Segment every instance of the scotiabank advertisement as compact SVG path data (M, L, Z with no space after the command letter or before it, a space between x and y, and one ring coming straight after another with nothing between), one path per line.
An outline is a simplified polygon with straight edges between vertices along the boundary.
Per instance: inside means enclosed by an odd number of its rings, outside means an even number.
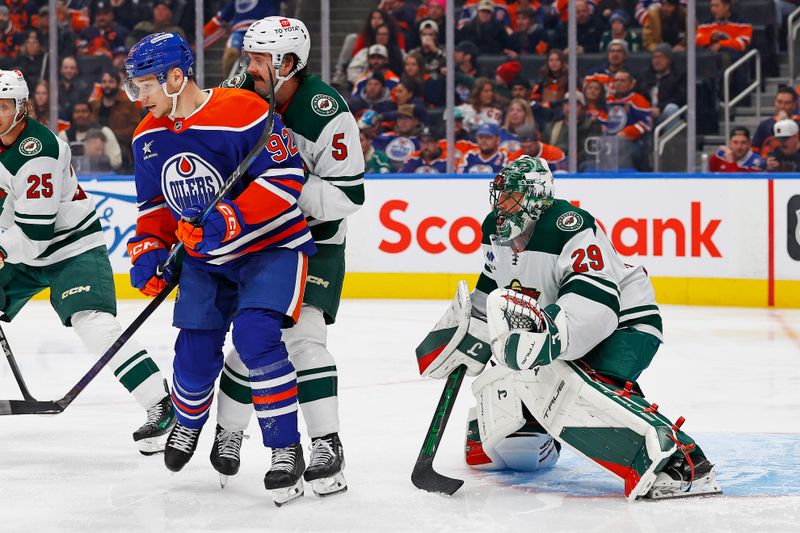
M658 295L669 294L664 303L690 303L714 305L772 305L800 307L800 179L696 177L576 177L556 175L556 195L592 213L627 263L643 265L654 280ZM384 283L400 282L424 287L426 280L443 279L449 274L464 276L479 274L482 264L480 249L482 220L489 211L489 177L419 178L377 176L366 179L366 203L362 209L348 219L346 296L379 297L374 288L376 278ZM112 180L82 180L83 188L94 196L116 273L128 273L129 263L124 244L135 231L136 206L133 180L117 177ZM435 297L420 288L407 297ZM372 284L370 292L360 289ZM742 299L742 293L754 294Z

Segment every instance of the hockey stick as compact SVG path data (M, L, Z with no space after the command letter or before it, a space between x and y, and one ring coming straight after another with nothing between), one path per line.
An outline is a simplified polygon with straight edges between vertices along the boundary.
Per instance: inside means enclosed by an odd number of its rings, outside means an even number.
M0 400L0 415L29 414L57 414L63 411L97 375L139 328L161 304L178 284L177 275L173 278L133 321L105 353L64 397L55 401L31 401L27 398L23 400ZM265 147L274 125L275 102L274 85L270 71L271 89L266 127L252 149L239 164L198 218L197 224L201 225L220 202L230 191ZM183 248L183 243L178 243L163 264L157 268L159 275L165 271Z
M26 401L36 401L29 391L14 357L7 339L1 326L0 329L0 343L5 354L18 385L23 396Z
M449 374L444 389L437 405L436 410L411 476L412 483L418 488L425 491L452 495L464 484L463 480L448 477L436 472L433 467L433 461L439 445L466 372L466 367L462 365L455 369Z

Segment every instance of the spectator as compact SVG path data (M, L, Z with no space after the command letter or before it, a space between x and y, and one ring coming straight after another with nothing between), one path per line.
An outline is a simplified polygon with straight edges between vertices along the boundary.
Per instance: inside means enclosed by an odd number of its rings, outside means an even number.
M90 108L88 103L84 101L80 101L74 104L71 126L58 134L61 139L71 144L78 144L83 143L89 130L93 128L99 129L104 135L106 140L105 147L105 153L108 157L110 164L113 169L118 169L122 163L122 156L120 146L113 133L108 127L97 124L92 121Z
M395 107L390 98L390 92L385 86L385 81L382 73L374 73L364 82L364 87L358 94L351 96L349 103L350 110L355 114L371 109L379 113L390 111Z
M29 86L29 92L33 92L36 82L44 77L46 73L47 65L45 61L45 55L42 49L38 35L36 31L29 31L17 55L12 62L12 66L22 72Z
M516 10L516 31L509 36L508 50L505 51L512 59L516 59L518 54L530 54L543 55L547 52L549 47L547 32L537 19L537 13L530 7Z
M365 163L365 173L370 174L383 174L392 172L392 168L391 163L385 153L374 149L372 145L370 135L365 131L361 129L359 138Z
M50 128L50 109L49 84L47 80L42 79L36 85L34 89L30 115L44 125ZM66 129L70 126L70 122L59 119L57 121L57 131L60 132Z
M599 17L594 16L589 3L584 0L576 0L577 45L577 53L594 53L599 51L600 41L605 28ZM568 27L566 19L560 23L556 38L556 45L562 49L568 47Z
M127 57L128 52L127 48L123 46L119 46L112 51L112 64L113 68L123 73L125 72L124 64Z
M514 155L514 159L523 155L528 155L542 158L546 160L551 170L566 170L566 160L565 153L559 148L555 146L541 142L539 138L539 133L535 126L527 126L522 128L518 131L518 135L520 147L518 152Z
M509 104L501 133L501 146L507 149L511 152L515 152L519 150L519 143L517 135L521 128L528 127L535 127L535 121L530 106L525 99L515 99Z
M629 71L623 69L616 72L614 76L615 90L607 99L608 116L606 122L606 133L617 136L624 144L633 165L638 171L649 171L649 159L648 146L646 134L651 131L652 125L651 107L649 101L643 96L635 92L636 80Z
M461 30L476 18L482 2L486 5L491 4L492 18L500 22L509 32L513 31L511 27L512 23L510 13L508 9L508 2L505 0L488 1L480 0L466 0L460 13L456 29Z
M646 22L653 12L652 9L656 8L665 3L671 0L639 0L635 6L635 17L641 26L645 26ZM685 9L687 5L687 0L675 0L675 4Z
M376 29L375 34L376 43L385 47L387 51L388 59L387 65L392 72L400 72L404 65L403 56L403 52L397 46L392 44L390 38L390 31L388 26L382 25ZM369 58L369 50L374 48L371 46L361 50L354 55L347 67L347 78L349 82L355 84L358 78L370 69Z
M455 142L465 142L472 143L469 132L464 126L464 115L462 110L458 108L453 109L454 132ZM459 153L458 157L453 158L457 161L461 158Z
M458 32L457 37L459 41L470 41L474 43L483 54L502 54L505 49L509 48L508 43L508 35L503 24L496 19L493 15L494 11L494 3L490 0L480 0L475 18L468 23Z
M398 76L388 68L388 51L385 46L378 44L374 44L368 48L368 70L355 79L352 94L358 94L363 90L366 83L374 74L379 74L383 77L385 87L391 91L399 82Z
M152 5L152 16L150 20L143 20L135 25L132 29L126 40L125 45L129 49L140 40L148 35L159 32L168 32L180 35L183 39L188 39L184 30L174 24L174 14L173 10L174 4L177 4L176 0L155 0Z
M105 134L100 129L92 128L87 131L83 141L84 155L88 161L88 168L83 170L90 172L109 172L113 170L108 156L106 150L107 139Z
M17 31L10 17L10 13L8 7L4 5L0 5L0 58L5 59L12 59L16 56L21 39L21 33Z
M774 172L796 172L800 171L800 138L798 125L796 121L791 119L782 119L774 124L773 134L778 144L773 150L769 152L766 161L766 170Z
M511 83L511 99L522 99L528 103L530 103L531 95L531 85L529 79L522 77L516 77Z
M378 8L387 12L397 21L397 25L404 36L407 36L414 25L416 13L416 7L407 3L403 0L381 0L379 4Z
M724 50L742 53L749 47L752 40L752 24L741 22L733 15L731 9L731 0L711 0L710 7L714 22L699 25L697 29L696 42L697 46L707 47L714 54Z
M80 38L88 43L88 55L96 55L103 54L111 58L113 50L120 46L124 46L126 37L128 33L128 29L118 24L114 20L114 13L110 4L106 1L99 1L95 7L95 19L94 24L81 32Z
M59 1L57 11L57 35L56 40L60 58L76 54L76 43L77 37L70 27L66 9L63 4L64 3ZM39 9L38 23L39 33L39 39L45 49L49 48L49 30L50 32L49 17L50 13L49 6L45 5Z
M778 88L775 98L774 103L775 114L761 122L758 126L752 140L752 148L763 157L777 145L773 135L773 130L775 123L781 120L789 118L796 120L800 120L800 116L794 115L797 103L798 96L794 89L788 86L784 85Z
M477 60L479 53L478 47L473 43L469 41L462 41L457 44L453 54L454 59L457 68L456 73L456 93L461 103L467 103L477 76Z
M679 4L679 0L661 0L660 2L651 4L647 10L642 32L644 48L651 53L657 45L663 42L671 46L674 51L686 51L686 8Z
M420 141L416 136L418 121L417 117L419 113L415 105L407 104L398 108L394 130L378 135L373 141L373 146L378 150L385 152L395 169L399 169L412 153L420 149Z
M531 20L533 24L543 28L547 12L546 8L542 6L538 0L519 0L507 6L510 17L512 30L516 32L520 31L520 22L519 18L521 13L528 11L532 12Z
M121 89L121 79L118 71L108 71L103 73L100 83L102 93L102 97L89 103L92 122L108 127L113 133L121 147L125 166L132 165L132 154L130 148L133 134L140 118L140 113L135 103L131 102Z
M672 48L666 43L661 43L656 47L651 60L651 66L641 75L638 84L638 91L650 101L651 107L650 111L657 124L661 122L678 111L686 102L686 88L687 84L685 72L674 67Z
M584 96L586 104L586 115L593 120L597 120L604 124L607 118L607 113L605 85L597 80L590 80L584 84Z
M616 73L626 69L626 64L628 52L626 42L621 40L614 40L609 44L606 63L602 65L590 70L583 82L584 86L590 81L597 80L605 86L606 94L610 96L614 93L615 82L614 81Z
M363 49L377 43L376 36L376 32L380 26L387 26L390 30L390 42L394 43L400 50L405 50L406 46L405 39L399 29L396 21L393 16L386 11L378 9L372 11L366 19L364 27L357 37L352 53L353 56Z
M502 117L502 112L496 101L495 96L494 88L491 82L488 78L477 78L471 90L469 103L463 104L457 107L463 112L464 118L464 125L468 131L473 131L477 130L478 126L485 123L496 125L500 124Z
M424 64L422 56L415 53L410 53L405 57L404 62L403 71L400 78L400 82L403 83L407 81L412 81L421 85L425 82Z
M419 34L419 23L425 20L432 20L438 25L439 29L438 42L441 47L445 44L445 37L443 29L447 27L445 14L446 0L429 0L427 4L421 3L417 11L416 18L416 23L413 28L413 32L410 36L409 48L417 47L420 43Z
M602 134L602 129L599 121L592 118L586 113L586 105L584 95L576 92L577 154L578 170L585 169L588 165L587 143L592 139L600 138ZM566 94L562 106L562 118L548 125L544 133L546 143L556 147L566 154L569 148L569 118L570 114L568 96Z
M382 127L389 129L393 128L397 117L397 111L400 107L408 104L413 105L415 110L419 116L417 118L423 118L424 110L424 105L420 95L421 87L415 82L409 81L405 83L401 82L392 92L391 96L394 103L394 109L382 113Z
M439 28L437 23L431 20L425 20L419 24L420 46L410 52L416 53L422 57L424 64L426 74L438 74L440 69L446 65L446 58L438 43Z
M601 38L600 51L606 51L609 45L612 40L622 40L626 42L630 53L635 53L640 51L642 47L642 41L639 35L628 30L629 18L627 13L624 10L616 9L609 18L610 30L604 32Z
M479 174L496 174L512 159L511 154L506 150L500 148L500 130L497 125L483 122L477 130L477 146L466 150L463 154L458 169L458 173Z
M400 171L402 173L442 174L447 172L447 161L445 153L436 137L429 128L425 127L421 132L419 136L420 144L420 150L411 154L410 158L405 162Z
M511 84L521 71L521 64L517 61L509 61L498 66L495 71L495 90L499 96L509 101L511 97Z
M80 77L77 62L75 58L71 56L65 56L61 61L58 94L59 109L60 117L65 119L71 116L73 112L73 106L78 102L87 102L93 88L94 87L85 80Z
M129 30L141 21L145 19L150 15L149 10L149 2L145 2L140 0L106 0L110 5L113 11L115 21L124 27Z
M533 88L531 99L535 101L544 107L550 110L551 104L562 100L567 90L568 80L568 67L563 53L558 50L552 50L548 53L547 62L540 70L540 78Z
M714 172L762 172L765 168L765 161L751 149L750 134L748 129L744 127L735 127L731 134L727 145L722 147L709 158L709 171Z

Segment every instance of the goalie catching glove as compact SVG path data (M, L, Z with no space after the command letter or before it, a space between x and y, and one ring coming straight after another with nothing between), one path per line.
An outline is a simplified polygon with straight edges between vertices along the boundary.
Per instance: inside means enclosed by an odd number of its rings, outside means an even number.
M568 339L566 317L558 305L552 304L542 310L535 298L511 289L496 289L489 294L486 302L488 327L492 350L497 360L512 370L526 370L538 366L549 364L566 350Z
M459 281L456 295L449 309L417 348L416 353L420 374L438 379L445 378L458 366L463 365L467 367L467 375L476 376L482 372L491 355L491 351L486 322L471 316L472 306L466 281Z

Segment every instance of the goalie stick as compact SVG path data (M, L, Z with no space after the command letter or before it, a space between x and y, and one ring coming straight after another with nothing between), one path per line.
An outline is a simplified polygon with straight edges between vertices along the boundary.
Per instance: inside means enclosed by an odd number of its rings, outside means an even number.
M466 367L462 365L452 371L447 378L444 389L438 403L421 450L415 464L411 477L412 482L417 488L430 492L452 495L464 484L463 480L448 477L436 472L433 467L433 462L458 393L466 373Z
M105 353L64 397L55 401L38 401L23 392L24 400L0 400L0 415L33 414L58 414L64 411L142 325L167 297L178 284L178 275L173 278L133 321ZM274 83L270 70L270 89L269 107L266 126L256 144L234 170L217 193L194 223L201 225L218 204L230 191L264 148L271 133L274 125L275 104ZM157 270L160 276L183 249L183 243L178 243L163 264ZM14 369L13 357L8 359ZM18 383L22 384L20 374ZM14 375L17 376L18 368Z

